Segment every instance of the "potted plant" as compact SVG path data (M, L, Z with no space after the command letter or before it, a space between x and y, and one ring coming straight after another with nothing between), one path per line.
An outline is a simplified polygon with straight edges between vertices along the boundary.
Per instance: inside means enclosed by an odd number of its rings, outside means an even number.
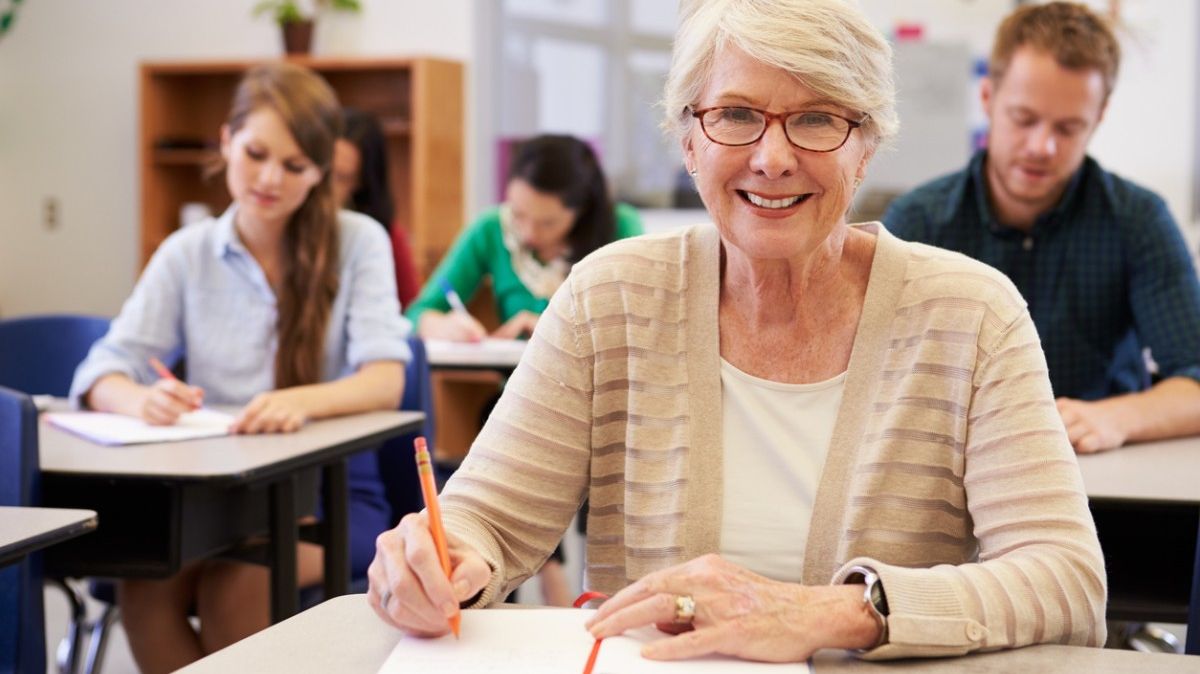
M306 5L310 11L306 13L302 8L301 0L261 0L253 7L253 15L258 16L269 14L281 28L286 54L306 54L310 51L316 11L327 6L332 9L350 11L361 11L361 0L314 0Z

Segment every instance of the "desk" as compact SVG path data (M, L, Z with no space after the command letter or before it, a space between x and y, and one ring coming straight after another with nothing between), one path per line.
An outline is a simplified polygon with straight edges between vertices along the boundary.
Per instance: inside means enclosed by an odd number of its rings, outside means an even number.
M348 595L333 599L211 655L181 670L183 674L215 674L233 671L251 671L263 674L277 673L335 671L350 674L374 674L389 655L399 635L375 616L363 595ZM841 651L823 651L814 658L814 669L819 674L876 672L882 674L898 671L943 674L1030 672L1052 671L1097 674L1134 672L1153 674L1200 672L1200 658L1050 645L1043 645L1010 651L948 659L911 660L885 663L868 663L851 658ZM582 653L580 670L588 654Z
M295 434L239 435L171 443L105 447L71 435L42 420L39 425L43 500L48 506L93 508L103 524L95 535L49 549L44 559L47 572L65 576L166 577L178 572L185 563L226 552L248 537L270 533L268 555L272 581L272 617L275 622L296 613L298 606L295 551L298 538L298 475L321 471L325 513L320 531L325 550L325 593L330 597L345 593L349 575L347 531L347 456L377 446L387 439L420 429L424 416L421 412L382 411L311 422Z
M1098 454L1079 456L1079 462L1087 494L1092 503L1122 505L1174 506L1195 511L1200 509L1200 438L1185 438L1174 440L1139 444ZM1188 621L1186 653L1200 656L1200 534L1198 534L1194 557L1190 595L1187 611ZM1145 522L1145 528L1151 529L1154 522Z
M424 342L431 370L432 401L437 432L433 449L433 459L442 465L456 465L465 457L481 426L481 418L495 401L504 380L516 368L528 342L524 340L487 340L477 344L431 339Z
M0 507L0 566L11 564L36 551L94 530L97 525L96 512L89 510L63 509L32 507Z
M488 339L480 343L467 343L444 340L429 339L424 342L431 369L493 369L508 374L516 368L525 350L527 340L510 340Z

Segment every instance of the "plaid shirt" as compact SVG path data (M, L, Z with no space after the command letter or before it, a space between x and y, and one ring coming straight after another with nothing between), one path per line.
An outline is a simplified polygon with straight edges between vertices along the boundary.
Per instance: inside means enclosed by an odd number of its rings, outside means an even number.
M1056 206L1039 217L1029 233L1000 225L990 208L984 172L985 150L974 155L966 169L937 179L895 200L884 215L885 226L898 237L958 251L1007 273L1025 298L1043 343L1055 395L1093 400L1148 388L1150 381L1142 350L1148 347L1162 377L1186 376L1200 381L1200 287L1185 242L1161 197L1104 170L1088 156Z

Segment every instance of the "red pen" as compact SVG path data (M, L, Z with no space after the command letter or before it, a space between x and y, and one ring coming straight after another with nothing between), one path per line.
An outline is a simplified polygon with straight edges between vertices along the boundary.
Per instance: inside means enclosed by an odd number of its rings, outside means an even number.
M155 357L149 357L149 365L153 368L160 378L172 380L177 380L173 373L158 359Z
M148 360L149 364L162 379L166 379L174 381L178 381L178 379L160 360L155 357L150 357ZM193 409L199 409L202 404L198 401L193 403L192 402Z

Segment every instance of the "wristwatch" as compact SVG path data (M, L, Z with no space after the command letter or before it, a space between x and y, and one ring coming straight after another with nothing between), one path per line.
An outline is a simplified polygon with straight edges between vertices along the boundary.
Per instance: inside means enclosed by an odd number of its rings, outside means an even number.
M887 617L889 613L886 597L881 580L874 570L864 566L852 566L844 582L846 584L865 583L865 588L862 600L879 627L879 639L869 650L880 646L887 642Z

